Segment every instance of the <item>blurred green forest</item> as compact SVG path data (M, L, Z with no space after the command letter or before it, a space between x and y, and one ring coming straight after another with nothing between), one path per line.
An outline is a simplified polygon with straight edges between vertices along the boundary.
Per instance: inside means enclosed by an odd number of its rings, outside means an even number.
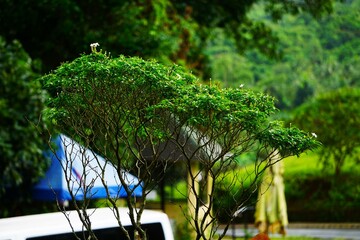
M251 18L263 20L272 30L279 39L278 48L281 57L277 59L271 59L255 50L247 50L242 56L236 52L236 44L234 39L230 39L219 29L214 31L212 38L208 42L206 52L210 59L212 80L221 82L224 87L236 87L242 84L246 87L273 95L278 101L278 108L285 110L292 110L308 100L319 94L345 87L359 87L360 65L359 55L360 51L360 1L356 0L336 4L332 14L316 19L312 18L307 12L296 16L287 14L275 24L264 10L264 5L258 4L250 13Z
M47 134L40 131L44 127L52 127L41 116L47 93L42 90L38 77L53 70L63 62L70 61L82 54L90 53L90 43L99 42L100 48L114 55L139 56L145 59L153 58L165 64L174 62L183 66L203 80L205 84L214 83L226 87L241 87L268 93L277 99L276 105L280 110L278 117L292 124L298 111L308 111L303 106L315 102L325 94L332 96L333 91L348 88L359 89L360 59L360 0L337 1L333 0L306 1L304 5L291 1L270 0L266 1L180 1L170 0L148 1L143 0L125 1L70 1L28 0L24 1L0 0L0 163L1 175L0 196L1 216L29 213L33 210L23 207L30 202L29 187L43 174L48 165L42 160L42 150L46 145ZM334 116L321 115L321 119L329 119L330 124L351 122L353 126L359 126L359 113L345 114L333 107ZM358 164L359 159L352 151L359 149L359 128L346 130L352 134L351 155L348 160ZM323 125L313 119L306 122L297 121L305 130L316 133ZM337 102L340 106L349 105L344 111L358 109L360 102L345 102L341 94ZM330 142L323 148L342 149L344 141ZM336 129L330 136L346 138L350 133ZM15 191L4 191L8 186L17 187ZM357 199L358 192L352 193L350 201ZM337 195L333 192L333 196L346 198L345 194ZM326 136L319 136L319 140L323 142ZM346 178L341 178L341 182L347 182ZM355 183L355 190L360 187Z

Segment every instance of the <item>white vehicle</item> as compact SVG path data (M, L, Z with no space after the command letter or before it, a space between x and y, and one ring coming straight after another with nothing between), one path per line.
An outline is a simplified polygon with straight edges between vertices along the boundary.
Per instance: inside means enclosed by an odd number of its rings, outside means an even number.
M47 239L55 240L76 239L76 238L71 228L72 226L79 239L86 239L86 233L83 233L84 228L76 211L67 211L71 225L68 221L64 214L60 212L40 214L7 218L0 219L0 240L43 240ZM99 240L126 239L120 229L112 209L108 208L100 208L96 209L89 209L87 213L91 214L90 219L93 232L95 233ZM144 210L141 219L142 228L145 229L149 240L174 240L172 229L167 215L161 212L149 210ZM128 213L130 211L126 208L119 208L120 216L120 220L123 226L128 230L131 237L133 237L134 233Z

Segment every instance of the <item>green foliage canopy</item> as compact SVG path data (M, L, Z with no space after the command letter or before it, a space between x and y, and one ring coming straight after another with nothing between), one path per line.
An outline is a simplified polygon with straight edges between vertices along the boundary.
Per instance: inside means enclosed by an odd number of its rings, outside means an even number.
M236 151L250 143L257 142L266 147L279 149L283 155L297 155L308 149L312 149L316 144L316 140L310 135L295 128L284 128L280 122L273 122L268 119L276 111L272 98L262 94L256 94L251 91L243 89L222 89L215 85L211 86L201 85L195 77L176 66L167 67L152 61L146 61L136 58L113 58L98 52L87 55L83 55L72 62L64 64L52 73L42 78L52 97L49 103L48 115L57 125L60 131L67 132L71 129L79 131L77 135L85 137L94 134L96 138L105 139L104 133L112 135L110 142L117 142L122 141L127 147L131 147L128 141L134 141L145 136L156 141L161 141L173 137L169 131L169 116L176 116L178 129L184 126L198 129L211 139L219 143L225 148L225 152Z

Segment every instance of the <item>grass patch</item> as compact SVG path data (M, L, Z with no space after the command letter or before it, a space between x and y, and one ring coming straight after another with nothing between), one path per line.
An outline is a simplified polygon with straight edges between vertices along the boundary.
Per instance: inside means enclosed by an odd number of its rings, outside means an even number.
M299 156L300 157L294 156L292 156L284 159L285 172L284 175L285 177L300 173L314 174L315 175L321 174L322 170L322 167L318 160L318 155L314 152L308 152L310 153L305 153Z

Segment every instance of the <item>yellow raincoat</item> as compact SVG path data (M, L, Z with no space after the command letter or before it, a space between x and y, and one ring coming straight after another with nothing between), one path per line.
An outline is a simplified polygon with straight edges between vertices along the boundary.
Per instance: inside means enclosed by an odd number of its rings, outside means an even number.
M279 233L283 235L287 235L285 230L288 224L287 208L284 190L283 176L284 169L282 161L279 161L267 169L265 171L262 183L259 190L258 195L258 200L256 205L255 216L255 224L259 231L260 232L268 234L269 233Z

